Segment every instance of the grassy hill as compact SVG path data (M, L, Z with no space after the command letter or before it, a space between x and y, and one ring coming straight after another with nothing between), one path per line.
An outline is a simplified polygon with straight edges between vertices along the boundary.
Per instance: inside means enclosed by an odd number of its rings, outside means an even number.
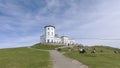
M4 49L0 49L0 68L51 68L51 63L50 59L49 52L45 51L41 51L33 49L31 49L26 47L22 47L20 48L16 48Z
M60 45L56 45L46 44L41 44L39 43L34 45L30 48L40 49L49 50L53 50L58 47L60 47Z
M57 47L61 47L56 45L40 44L36 44L30 47L13 48L5 49L0 49L0 68L52 68L52 62L50 60L50 56L48 51L45 50L52 50L56 48ZM96 46L90 47L86 46L88 47L80 46L74 46L76 47L72 48L72 51L70 50L71 48L66 48L59 50L62 52L64 52L64 55L71 58L75 59L89 66L89 68L119 68L120 66L120 49L104 46ZM82 48L85 48L87 52L88 53L82 54L80 54L78 50ZM94 48L96 49L96 53L91 53L91 52L93 49Z
M104 46L98 46L88 47L84 47L86 49L87 53L83 54L80 54L78 50L81 48L84 48L82 47L84 46L80 46L78 47L74 47L71 52L69 49L71 48L66 48L61 50L61 52L64 52L64 55L71 58L75 59L89 66L89 68L119 68L120 66L120 49L110 47ZM93 49L94 47L96 49L96 53L91 53Z
M0 68L52 68L52 62L50 60L50 56L48 51L45 50L52 50L60 46L55 45L41 44L37 43L39 44L36 44L30 47L25 47L15 48L1 49L0 50Z

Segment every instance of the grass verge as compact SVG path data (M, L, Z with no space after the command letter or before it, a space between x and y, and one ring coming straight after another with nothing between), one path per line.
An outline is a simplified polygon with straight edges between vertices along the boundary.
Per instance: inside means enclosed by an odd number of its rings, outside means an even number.
M60 47L60 45L56 45L44 44L38 44L40 43L36 44L30 47L38 49L50 50L54 50L56 48Z
M51 63L50 59L49 52L45 51L40 51L33 49L31 49L23 47L24 48L18 48L4 49L0 49L0 68L51 68Z
M65 52L64 55L71 58L75 59L83 63L84 64L88 65L89 68L119 68L120 67L120 63L119 59L120 61L120 56L119 49L117 49L109 47L100 46L96 46L94 47L87 47L87 53L83 54L80 54L78 51L79 48L82 48L80 47L75 47L74 46L73 51L69 51L69 48L63 49L62 48L61 52ZM91 52L93 48L96 48L97 52L94 54L91 53ZM114 53L114 51L117 51L117 53Z

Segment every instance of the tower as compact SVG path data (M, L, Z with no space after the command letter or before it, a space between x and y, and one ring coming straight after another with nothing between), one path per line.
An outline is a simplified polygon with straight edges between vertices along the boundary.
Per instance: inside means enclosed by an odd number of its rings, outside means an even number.
M45 31L45 42L48 43L53 43L54 42L55 32L55 26L49 25L44 27Z

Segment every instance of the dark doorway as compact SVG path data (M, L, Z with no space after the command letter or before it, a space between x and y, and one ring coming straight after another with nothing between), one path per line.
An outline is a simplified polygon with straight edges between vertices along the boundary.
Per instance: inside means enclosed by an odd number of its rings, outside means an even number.
M47 43L49 43L50 42L48 38Z
M51 42L53 43L53 39Z

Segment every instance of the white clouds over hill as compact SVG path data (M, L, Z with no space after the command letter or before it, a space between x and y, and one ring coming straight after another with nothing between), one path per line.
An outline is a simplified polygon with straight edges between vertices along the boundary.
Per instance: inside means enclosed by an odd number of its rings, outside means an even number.
M119 39L120 37L120 30L119 32L120 26L120 6L120 1L118 0L0 0L0 38L1 36L0 43L1 43L0 47L13 47L13 44L11 43L15 43L14 46L18 46L18 44L20 44L19 46L30 44L34 44L30 41L35 41L33 42L35 43L39 41L39 37L43 32L43 27L50 24L53 25L55 25L57 30L56 31L61 34L64 35L70 36L78 41L80 41L77 39L84 38L98 38L117 39L115 38ZM25 38L23 37L28 37L23 40L23 39L21 41L21 38ZM11 39L13 40L9 40L9 39ZM9 43L5 43L5 42L7 42Z

